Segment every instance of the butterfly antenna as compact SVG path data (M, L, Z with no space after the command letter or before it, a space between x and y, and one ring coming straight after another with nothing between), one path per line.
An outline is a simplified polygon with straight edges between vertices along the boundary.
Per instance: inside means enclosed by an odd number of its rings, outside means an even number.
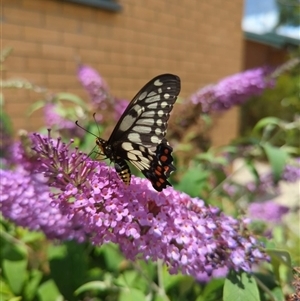
M99 137L97 136L88 130L84 128L80 125L79 126L78 119L75 123L77 126L86 132L92 135L97 138Z
M100 135L100 129L97 121L95 117L96 115L96 111L93 115L93 118L97 126L98 132L99 137Z

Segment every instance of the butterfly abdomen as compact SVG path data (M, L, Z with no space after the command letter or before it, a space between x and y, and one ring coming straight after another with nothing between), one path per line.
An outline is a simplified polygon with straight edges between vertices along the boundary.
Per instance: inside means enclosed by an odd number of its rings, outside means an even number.
M121 158L117 158L114 162L114 165L117 172L122 181L127 185L131 184L130 183L131 177L131 173L128 165L125 160Z

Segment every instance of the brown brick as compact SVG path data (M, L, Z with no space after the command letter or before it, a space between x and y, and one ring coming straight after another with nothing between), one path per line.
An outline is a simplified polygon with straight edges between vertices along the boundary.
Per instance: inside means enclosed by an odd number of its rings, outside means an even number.
M60 74L65 72L65 69L64 60L53 60L45 58L30 58L28 59L27 60L27 68L28 72L35 72L40 73L38 72L51 73L56 73Z
M12 70L15 72L22 72L26 71L26 59L23 58L25 57L13 55L9 57L5 60L5 61L4 65L6 70Z
M60 1L54 0L46 0L42 1L38 0L22 0L22 6L27 9L30 9L39 11L43 12L52 13L62 14L62 3L61 5ZM11 0L7 0L5 1L9 1Z
M77 34L63 32L63 43L70 46L77 47L88 48L92 48L95 46L96 42L96 38L90 36Z
M27 42L22 40L18 40L2 39L2 46L3 48L8 47L12 47L13 49L13 54L11 55L24 56L36 56L41 54L40 47L40 45L36 43Z
M58 59L70 59L75 58L76 52L74 48L72 47L63 46L57 45L46 44L42 44L41 46L42 52L43 57L53 59L51 58Z
M51 89L64 89L68 87L71 88L71 87L75 87L79 84L78 83L75 73L74 75L56 74L47 74L47 87Z
M80 21L77 19L66 18L65 16L47 14L45 16L45 28L49 29L50 30L54 30L68 32L79 32L80 28Z
M14 24L5 23L1 23L1 38L18 39L23 35L23 31L22 27L19 26Z
M92 36L99 36L99 26L98 26L93 22L90 20L83 20L82 22L81 20L80 30L82 34L86 34Z
M29 25L36 26L40 27L42 25L43 21L43 15L39 12L32 11L24 9L20 13L20 8L18 7L8 7L4 6L3 9L3 17L6 21L7 22L15 24Z
M24 38L29 41L40 42L55 43L59 44L58 43L62 41L62 36L61 32L56 31L52 30L48 30L40 28L32 27L27 27L27 26L23 28L24 32Z
M98 8L94 8L88 5L79 4L75 3L68 2L64 2L63 4L62 2L62 7L63 15L69 18L73 18L81 20L91 20L95 15L94 9L95 10Z

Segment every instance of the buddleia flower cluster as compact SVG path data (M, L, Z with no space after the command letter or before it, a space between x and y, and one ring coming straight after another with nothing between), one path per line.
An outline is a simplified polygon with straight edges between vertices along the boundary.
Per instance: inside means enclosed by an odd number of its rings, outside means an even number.
M95 108L96 109L105 110L107 107L107 102L109 95L109 91L107 83L104 80L99 74L96 70L88 66L80 64L77 71L77 76L80 82L84 88L85 88L89 95L92 103Z
M90 97L91 102L94 109L99 111L99 114L96 115L100 122L102 118L101 114L104 110L111 111L106 109L109 107L107 106L112 105L112 110L114 110L114 118L117 122L129 103L127 100L121 99L114 97L110 94L108 85L100 74L96 70L89 66L85 65L80 65L77 72L77 76L80 82L84 88L88 93Z
M127 187L119 178L114 170L100 162L92 161L84 154L72 146L73 140L66 144L59 139L53 139L49 133L47 137L36 134L28 136L33 148L29 150L19 145L16 157L16 166L14 170L1 171L1 210L3 215L16 223L30 229L43 231L48 237L64 240L75 239L79 241L90 241L95 244L100 245L110 242L117 243L128 259L161 260L167 265L171 273L183 272L200 280L208 279L214 276L226 275L230 269L250 272L254 264L268 259L261 249L255 238L248 233L246 220L236 219L225 215L217 208L205 205L202 199L191 197L170 187L159 193L154 191L150 181L132 176L131 185Z
M245 102L251 97L261 95L266 88L271 88L274 86L275 82L274 78L269 78L269 76L272 72L272 68L263 67L252 69L229 76L223 79L216 84L207 86L199 90L190 97L191 102L194 104L201 104L202 112L206 113L226 111L235 105L240 105Z

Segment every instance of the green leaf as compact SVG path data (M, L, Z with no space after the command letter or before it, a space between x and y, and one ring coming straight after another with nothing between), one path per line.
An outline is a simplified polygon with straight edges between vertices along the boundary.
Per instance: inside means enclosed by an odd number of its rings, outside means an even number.
M221 300L222 298L222 293L225 280L220 278L216 278L211 280L210 280L204 288L204 290L202 294L201 293L201 298L197 299L197 301L208 301Z
M27 244L41 241L44 237L44 234L42 232L28 231L22 236L22 241Z
M12 290L16 295L20 294L23 288L25 282L28 276L27 273L27 260L23 259L24 260L13 261L5 259L3 261L3 270L7 280Z
M287 276L288 277L285 278L292 279L293 275L292 274L292 260L290 255L289 252L283 250L269 249L267 250L266 250L271 259L271 263L273 268L273 272L277 280L277 281L281 282L280 271L280 267L283 265L287 267L288 267Z
M54 301L52 300L58 301L62 301L64 300L55 284L53 280L52 279L45 282L39 287L38 292L39 297L39 301Z
M145 278L141 277L140 276L135 270L125 270L116 280L116 284L120 285L118 286L126 287L130 289L134 288L139 290L142 291L146 291L148 284Z
M62 93L57 93L55 96L55 100L59 101L64 100L66 100L74 103L84 108L86 108L86 104L81 98L74 94L73 93L61 92Z
M22 296L17 296L19 297L13 297L8 300L10 301L21 301L23 299ZM0 300L2 300L1 298Z
M245 162L246 167L247 167L254 177L256 184L258 184L259 178L259 174L255 165L255 162L253 160L249 159L248 158Z
M49 265L51 271L51 275L61 293L66 299L70 301L75 300L74 291L85 282L86 277L88 269L87 260L87 255L85 252L86 248L84 244L79 244L75 242L71 241L70 242L66 242L62 245L56 246L51 245L48 250Z
M263 145L262 143L262 148L263 148L271 166L271 167L273 174L274 181L277 182L281 179L283 171L285 167L288 157L287 153L284 150L274 146L268 143L264 143Z
M11 289L8 284L1 279L0 280L0 300L11 300L14 296L13 291L12 293Z
M140 291L136 289L129 289L125 288L127 289L122 289L119 295L119 297L118 301L131 301L135 300L142 301L147 301L147 299L143 292Z
M224 284L223 297L223 301L260 301L259 291L255 279L251 276L243 272L243 273L239 274L231 273L226 279Z
M265 117L267 118L263 118L254 126L253 131L253 133L260 131L263 128L270 125L275 125L279 126L281 122L281 120L279 118L275 117Z
M106 245L101 248L101 252L104 257L104 261L106 265L106 267L109 271L113 271L115 272L119 271L121 263L124 261L124 257L117 246L112 244L107 244L109 245Z
M26 284L24 290L24 296L25 296L27 301L31 300L35 299L34 298L37 294L39 285L43 277L43 273L41 271L37 270L32 270L30 274L30 278Z
M195 197L198 196L202 189L202 185L206 183L209 173L207 172L200 168L202 167L198 167L196 168L192 168L187 171L183 176L180 182L175 188L179 190L185 192L191 196L191 197Z
M75 295L78 295L84 292L93 290L94 291L98 291L102 292L107 290L111 288L111 286L107 283L103 281L91 281L82 285L75 291Z
M285 297L281 287L275 287L272 291L273 296L274 296L276 301L283 301L288 300Z
M32 115L34 112L44 107L46 103L45 100L40 100L38 101L37 101L30 106L27 111L26 114L28 116Z

